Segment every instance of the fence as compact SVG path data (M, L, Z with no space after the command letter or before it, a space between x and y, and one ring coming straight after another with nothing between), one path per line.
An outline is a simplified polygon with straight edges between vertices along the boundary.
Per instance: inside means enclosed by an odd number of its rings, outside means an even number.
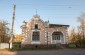
M8 43L0 43L0 49L6 49L10 47L9 45L11 44Z

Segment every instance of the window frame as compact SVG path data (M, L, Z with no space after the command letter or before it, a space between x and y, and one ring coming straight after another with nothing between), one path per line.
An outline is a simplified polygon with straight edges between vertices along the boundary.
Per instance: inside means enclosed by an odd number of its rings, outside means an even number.
M32 41L40 41L40 32L37 31L35 31L32 33ZM38 33L36 34L36 33ZM37 35L37 34L39 34Z
M58 34L59 35L54 35L52 36L52 40L60 40L60 35Z
M38 24L35 24L35 29L38 29Z

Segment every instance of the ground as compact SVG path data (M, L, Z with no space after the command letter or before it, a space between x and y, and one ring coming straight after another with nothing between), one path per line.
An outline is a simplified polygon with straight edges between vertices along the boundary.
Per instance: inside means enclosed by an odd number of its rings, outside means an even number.
M33 50L23 51L6 51L8 50L2 51L0 49L0 55L85 55L85 49L60 49L58 50L39 50L41 51L37 50Z

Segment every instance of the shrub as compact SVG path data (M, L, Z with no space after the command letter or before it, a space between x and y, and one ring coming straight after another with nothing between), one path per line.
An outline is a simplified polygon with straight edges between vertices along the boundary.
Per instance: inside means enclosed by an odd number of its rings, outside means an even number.
M80 48L85 48L85 44L80 46L82 47Z
M76 45L74 44L69 44L69 48L76 48Z
M19 50L20 48L21 47L17 44L14 44L12 48L12 50Z

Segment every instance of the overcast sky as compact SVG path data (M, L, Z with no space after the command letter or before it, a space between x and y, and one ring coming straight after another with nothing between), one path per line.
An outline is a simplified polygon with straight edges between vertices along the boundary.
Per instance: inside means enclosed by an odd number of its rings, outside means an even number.
M70 29L71 28L75 26L78 26L77 17L79 17L82 12L85 12L85 0L0 0L0 19L1 19L5 20L10 23L9 25L11 29L12 15L13 17L13 4L17 5L16 6L16 10L15 21L15 26L14 24L15 28L14 29L15 33L19 34L20 32L21 34L21 30L20 26L21 26L23 21L26 20L28 22L33 16L34 15L36 14L36 8L37 10L37 14L40 15L41 19L45 21L48 20L51 22L49 23L56 24L61 24L70 25Z

